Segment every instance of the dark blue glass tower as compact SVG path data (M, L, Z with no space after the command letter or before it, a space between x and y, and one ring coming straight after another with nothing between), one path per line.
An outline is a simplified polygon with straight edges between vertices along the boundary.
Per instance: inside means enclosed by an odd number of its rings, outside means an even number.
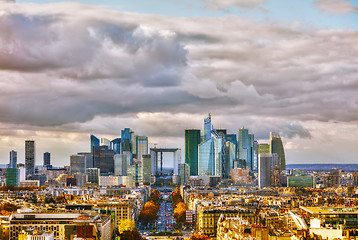
M96 136L92 135L90 136L91 144L91 153L93 153L93 147L95 146L99 146L100 142L100 141Z
M121 153L120 149L121 151L121 138L117 138L111 141L112 148L114 152L114 154L119 154Z

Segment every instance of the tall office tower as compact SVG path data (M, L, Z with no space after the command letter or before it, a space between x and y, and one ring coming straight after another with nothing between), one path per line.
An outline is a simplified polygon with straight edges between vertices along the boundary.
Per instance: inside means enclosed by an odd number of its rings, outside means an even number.
M149 154L144 154L142 158L141 170L142 172L142 181L150 183L151 181L151 155Z
M254 150L254 135L249 133L248 129L247 129L243 128L239 129L238 149L238 159L246 162L246 168L251 171L253 170Z
M198 175L221 176L222 176L222 170L223 154L224 156L223 149L223 141L224 141L222 137L218 137L214 136L208 139L200 144L199 146L198 171Z
M213 131L213 127L211 121L211 115L210 113L208 117L204 119L204 139L203 139L204 141L210 138L212 134L211 133L212 129Z
M77 155L79 155L84 156L85 160L86 168L93 168L93 154L89 152L80 152L82 153L77 153Z
M117 138L113 140L112 139L111 144L112 148L114 152L114 154L119 154L121 153L120 148L121 150L120 146L121 148L121 138Z
M136 149L137 159L141 161L142 161L143 157L143 155L147 155L148 153L148 137L144 136L137 136L135 137L136 143Z
M114 175L117 176L127 176L127 166L128 168L127 161L127 155L125 154L115 154L114 157Z
M100 169L98 168L87 168L86 171L86 173L88 177L87 176L87 181L93 184L99 185Z
M136 183L140 182L142 179L141 170L140 172L141 166L141 164L136 163L132 165L130 165L127 169L127 174L128 176L132 176L133 177L133 181Z
M286 170L286 163L284 149L282 141L278 133L270 132L270 147L271 145L270 151L271 155L273 153L277 153L281 160L281 171Z
M236 153L236 146L231 142L227 141L226 144L224 151L223 163L222 170L222 177L223 179L227 179L230 178L230 171L234 168L234 164Z
M78 155L71 155L70 158L70 173L73 174L78 172L81 173L85 173L86 171L86 159L84 155L80 155L76 154Z
M121 130L121 153L124 153L122 152L127 151L132 152L132 139L134 136L134 132L129 128L123 128L125 129Z
M100 146L108 146L109 149L111 149L111 141L109 139L105 138L101 138L100 141Z
M93 148L94 168L99 168L102 175L110 175L114 174L114 152L107 147L109 146L94 146Z
M254 145L253 150L254 152L253 169L256 173L258 169L258 148L259 144L258 141L254 140Z
M190 168L189 164L185 163L181 163L178 168L180 177L180 184L183 185L188 183L189 182L190 172Z
M259 154L258 165L258 178L259 188L263 188L268 187L271 185L271 169L272 155L270 154Z
M49 167L51 164L51 154L49 152L45 152L44 154L43 161L43 165L47 167Z
M190 176L194 176L198 175L198 147L201 141L200 130L192 129L190 130L185 130L185 163L187 163L190 167Z
M100 140L96 137L93 135L90 136L91 144L91 153L93 153L93 147L95 146L99 146L100 142Z
M35 174L35 141L33 140L26 140L25 143L25 160L26 176Z
M16 168L17 166L17 152L13 150L10 152L10 157L9 168Z
M6 186L11 186L9 185L15 186L19 186L19 169L17 168L7 168L6 171Z

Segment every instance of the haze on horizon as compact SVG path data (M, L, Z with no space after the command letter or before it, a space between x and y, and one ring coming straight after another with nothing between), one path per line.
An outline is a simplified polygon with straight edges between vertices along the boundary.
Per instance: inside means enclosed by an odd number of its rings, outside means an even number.
M0 164L8 163L10 150L18 150L18 162L24 162L24 141L29 138L36 140L36 164L41 165L43 152L51 152L54 166L69 165L69 155L89 150L89 134L112 139L120 136L120 130L129 126L138 135L148 135L150 143L165 147L180 147L184 151L184 129L202 129L203 119L211 112L214 126L235 134L243 125L261 141L268 140L270 130L280 133L285 146L287 163L355 163L358 155L358 1L338 0L281 1L277 0L192 0L174 1L152 0L114 1L109 0L72 2L24 0L12 1L1 0L0 8Z

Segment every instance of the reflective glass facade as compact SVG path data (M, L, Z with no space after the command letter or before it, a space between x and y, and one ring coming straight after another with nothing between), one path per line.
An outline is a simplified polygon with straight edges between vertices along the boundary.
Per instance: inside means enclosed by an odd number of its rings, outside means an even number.
M198 175L198 148L201 140L200 131L201 130L197 130L193 129L191 130L185 130L185 163L187 163L190 167L190 175L193 176Z

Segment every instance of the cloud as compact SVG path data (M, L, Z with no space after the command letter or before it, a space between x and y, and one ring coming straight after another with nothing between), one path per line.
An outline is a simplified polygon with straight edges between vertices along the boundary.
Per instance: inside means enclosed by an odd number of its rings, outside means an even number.
M329 13L336 14L345 14L349 13L356 12L358 11L358 7L355 6L350 3L350 0L316 0L315 3L316 6L322 10Z
M210 9L225 9L232 6L247 8L252 8L256 7L261 4L267 1L265 0L201 0L204 1Z
M44 139L43 132L67 133L54 138L62 140L70 135L78 135L84 147L88 133L118 136L123 127L132 127L136 133L164 140L169 137L173 142L182 137L184 128L201 128L203 118L210 112L216 127L226 128L233 133L237 133L237 129L244 125L259 139L267 139L270 131L279 132L288 142L292 139L315 140L314 130L305 123L312 121L323 124L329 122L356 124L358 116L357 79L358 32L351 30L322 30L306 26L302 27L282 25L271 22L255 22L235 16L216 18L207 17L179 18L112 11L103 8L73 3L39 4L1 4L0 27L0 121L2 139L9 135L16 138L36 136L42 131L40 138Z

